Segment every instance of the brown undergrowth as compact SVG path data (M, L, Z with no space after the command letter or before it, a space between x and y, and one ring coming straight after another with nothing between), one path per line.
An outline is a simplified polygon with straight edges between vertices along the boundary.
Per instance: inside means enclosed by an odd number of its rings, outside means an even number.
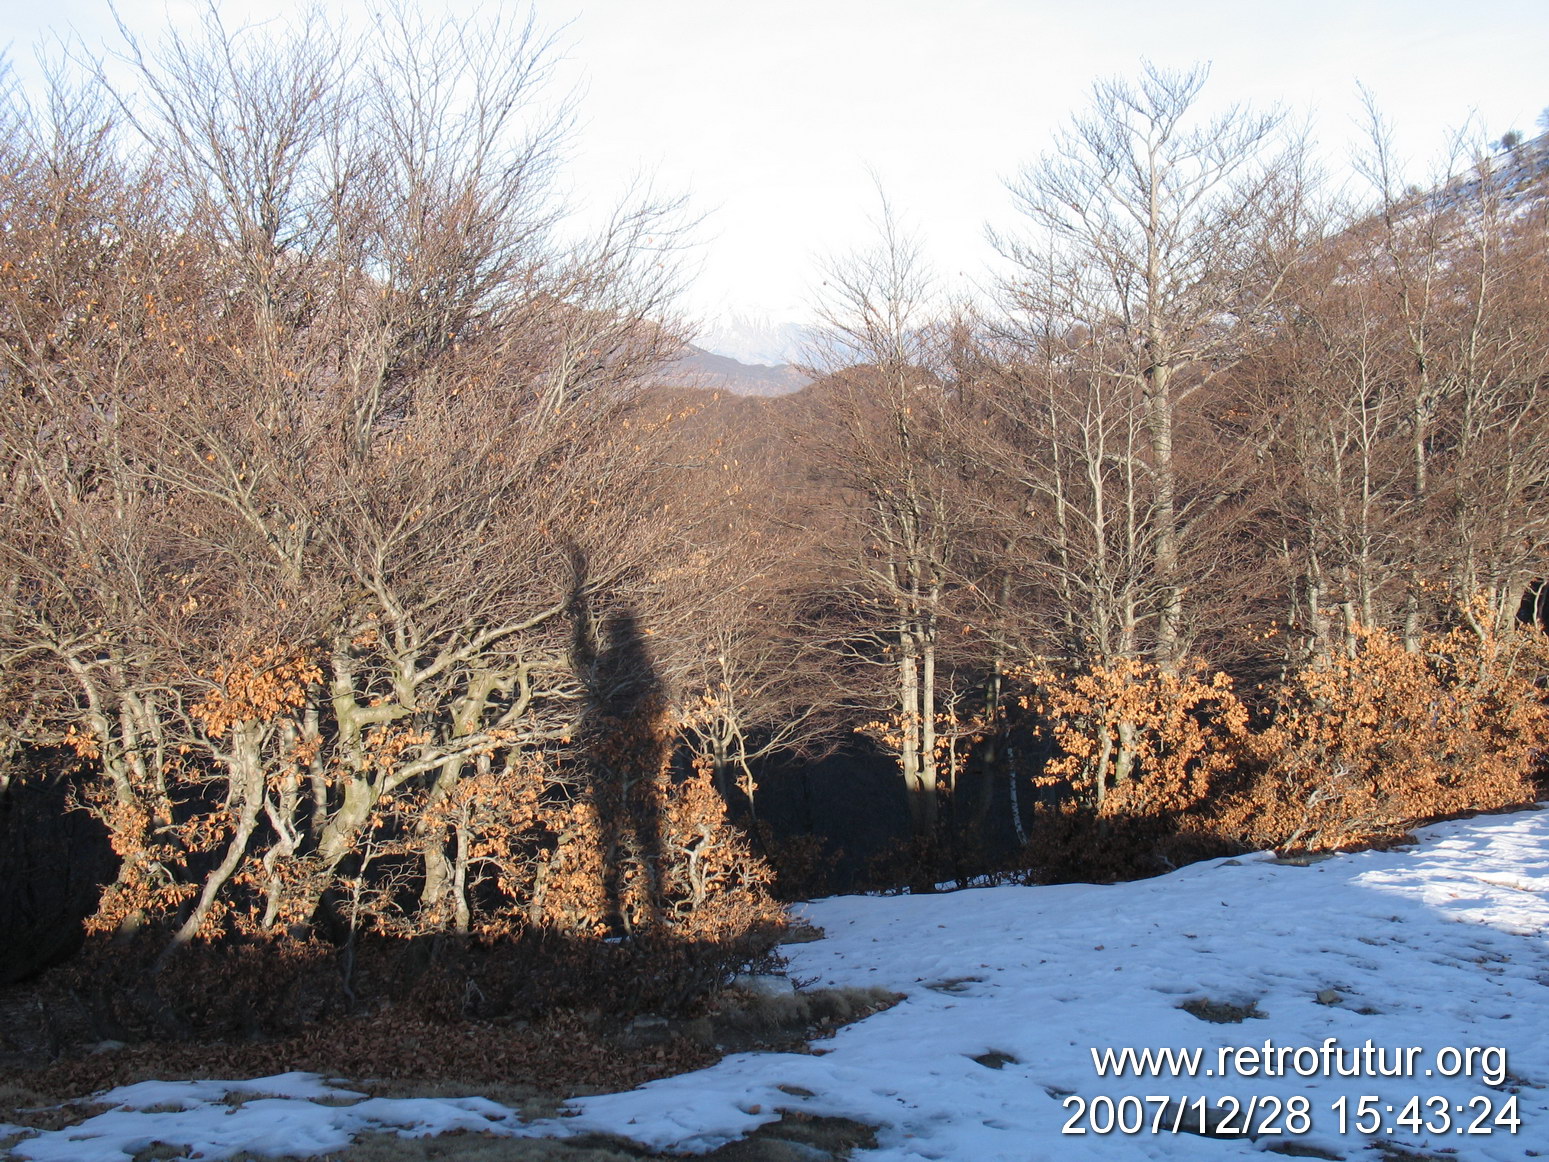
M345 1018L322 1023L297 1036L251 1043L211 1042L152 1042L65 1058L40 1068L7 1070L10 1084L60 1100L146 1079L258 1077L297 1070L353 1079L390 1079L395 1083L455 1082L480 1087L492 1085L523 1088L551 1096L627 1089L650 1080L704 1067L720 1056L712 1047L679 1035L652 1046L629 1047L594 1013L565 1011L533 1023L464 1022L453 1026L394 1010L368 1018Z
M65 1101L73 1108L90 1102L85 1095L147 1079L262 1077L295 1070L348 1079L349 1087L389 1096L480 1093L522 1110L526 1116L550 1116L562 1097L625 1090L650 1080L707 1067L726 1052L759 1049L804 1052L808 1042L894 1005L901 997L880 989L842 989L764 993L733 988L689 1016L621 1019L592 1010L564 1010L535 1021L441 1023L396 1007L372 1016L325 1021L299 1035L256 1042L155 1042L130 1047L109 1043L39 1067L0 1070L0 1092L11 1107L34 1107L35 1116L7 1115L15 1123L46 1130L71 1113L43 1108Z
M1245 766L1250 778L1212 812L1217 825L1251 846L1296 851L1345 849L1392 841L1423 822L1532 802L1536 795L1549 719L1541 682L1549 668L1549 645L1537 630L1483 631L1462 628L1426 638L1417 650L1408 650L1391 632L1356 626L1343 652L1300 671L1277 695L1276 713L1266 728L1249 736Z
M1050 793L1039 807L1025 861L1045 878L1119 879L1152 874L1202 858L1267 847L1287 851L1352 850L1391 843L1425 822L1532 802L1540 789L1549 719L1543 684L1549 672L1549 642L1535 629L1494 630L1478 608L1464 606L1459 629L1428 636L1409 649L1389 630L1353 625L1340 649L1313 659L1274 688L1257 691L1254 713L1224 673L1210 676L1201 661L1171 672L1132 657L1087 667L1076 674L1028 673L1035 692L1027 698L1056 752L1038 779Z

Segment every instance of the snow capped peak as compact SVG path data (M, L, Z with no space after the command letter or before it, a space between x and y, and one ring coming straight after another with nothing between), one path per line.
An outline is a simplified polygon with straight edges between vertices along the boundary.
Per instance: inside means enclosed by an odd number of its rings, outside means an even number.
M745 364L775 366L797 362L802 359L804 350L810 343L811 327L792 318L778 321L767 313L731 311L708 317L694 343L701 349Z

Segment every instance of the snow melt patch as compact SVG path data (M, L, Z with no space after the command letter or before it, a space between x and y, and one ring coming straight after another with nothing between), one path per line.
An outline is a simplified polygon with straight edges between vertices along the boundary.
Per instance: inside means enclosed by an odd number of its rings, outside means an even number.
M35 1135L12 1146L9 1155L32 1162L131 1162L136 1154L158 1143L175 1148L188 1158L225 1159L243 1151L278 1156L306 1157L346 1149L357 1135L372 1131L391 1131L407 1137L426 1137L456 1131L485 1132L514 1136L524 1133L512 1110L486 1099L382 1099L337 1087L312 1074L296 1072L244 1081L143 1082L108 1091L93 1100L116 1107L67 1128Z

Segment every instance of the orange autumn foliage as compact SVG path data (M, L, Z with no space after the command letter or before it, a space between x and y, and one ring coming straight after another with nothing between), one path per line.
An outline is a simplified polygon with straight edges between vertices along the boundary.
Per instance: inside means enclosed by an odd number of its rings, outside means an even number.
M321 667L303 652L269 647L213 668L210 689L188 712L212 746L203 756L184 746L165 754L159 770L141 764L119 786L103 780L88 785L86 804L104 824L123 868L87 925L93 933L162 928L181 922L224 852L236 858L194 934L203 942L231 936L272 938L312 929L325 891L344 902L335 908L352 931L402 937L453 931L486 941L541 934L588 942L615 933L734 944L750 932L778 928L782 914L767 890L773 875L730 822L707 769L676 777L669 761L679 727L656 695L624 714L594 711L577 724L581 738L550 749L532 748L511 731L493 730L455 766L401 782L396 772L418 760L432 736L424 728L389 721L370 729L354 762L395 788L375 800L349 862L328 861L303 833L306 784L316 795L346 779L336 734L315 724L326 705ZM262 818L244 830L243 796L262 804ZM84 758L96 757L96 741L79 732L70 741ZM230 786L237 795L205 794L197 788Z
M1059 751L1036 780L1046 786L1065 786L1076 800L1103 816L1150 814L1185 810L1204 800L1217 780L1233 768L1248 726L1248 715L1226 675L1219 673L1207 679L1204 662L1194 660L1172 674L1146 661L1127 657L1096 663L1074 676L1062 677L1044 669L1025 673L1039 691L1023 703L1039 714Z
M1412 652L1389 631L1355 625L1343 652L1307 665L1265 695L1263 722L1250 726L1250 713L1224 673L1206 679L1203 663L1193 662L1174 675L1136 658L1099 663L1066 678L1045 670L1026 672L1038 692L1024 703L1039 714L1056 750L1036 781L1063 790L1062 827L1070 831L1082 816L1098 828L1080 842L1120 842L1120 834L1163 848L1334 849L1387 841L1428 820L1531 802L1549 728L1542 676L1549 672L1549 640L1534 629L1491 630L1487 619L1475 616L1470 627L1428 637ZM1123 821L1130 830L1103 827Z
M1217 811L1218 822L1251 846L1314 850L1362 844L1402 835L1410 827L1430 819L1530 802L1534 796L1533 776L1549 727L1549 712L1538 680L1549 668L1549 644L1537 630L1491 631L1486 622L1484 632L1464 629L1426 638L1418 651L1408 651L1391 631L1355 626L1346 651L1303 668L1276 693L1277 711L1270 725L1248 739L1246 758L1256 770L1245 789Z
M282 646L263 649L240 661L216 667L212 675L213 687L207 695L190 707L190 713L212 738L219 739L237 724L250 721L268 722L293 711L305 704L308 687L322 681L322 672L313 660L303 655L289 653Z

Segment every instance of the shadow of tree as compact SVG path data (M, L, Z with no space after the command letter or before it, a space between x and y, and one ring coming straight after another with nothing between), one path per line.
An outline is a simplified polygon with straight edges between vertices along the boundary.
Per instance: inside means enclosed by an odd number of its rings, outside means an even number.
M22 759L23 773L0 790L0 985L23 979L71 956L83 943L82 921L95 910L104 883L112 881L118 862L110 846L106 829L87 813L70 809L77 779L54 768L58 757L31 753Z

